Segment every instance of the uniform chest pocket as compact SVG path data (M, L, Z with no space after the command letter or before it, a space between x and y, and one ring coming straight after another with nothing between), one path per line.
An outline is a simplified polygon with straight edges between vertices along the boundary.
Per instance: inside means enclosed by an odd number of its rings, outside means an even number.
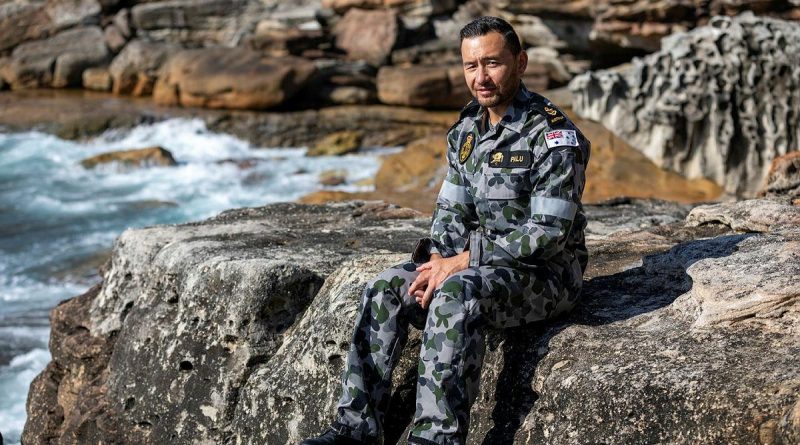
M507 173L501 172L488 172L485 177L485 195L488 200L513 200L522 197L526 197L530 195L531 185L529 172L526 168L524 171Z

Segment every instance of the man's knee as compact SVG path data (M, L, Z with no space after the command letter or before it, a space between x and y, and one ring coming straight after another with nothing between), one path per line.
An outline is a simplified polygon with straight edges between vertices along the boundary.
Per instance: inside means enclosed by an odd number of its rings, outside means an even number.
M415 263L405 263L386 269L369 281L368 281L363 295L365 299L372 301L376 299L383 300L388 298L393 300L397 294L402 295L407 290L417 273Z
M479 296L481 281L480 277L474 272L468 269L452 275L446 279L435 289L434 296L431 306L433 309L434 301L440 305L452 303L462 305L465 310L472 311L475 301Z

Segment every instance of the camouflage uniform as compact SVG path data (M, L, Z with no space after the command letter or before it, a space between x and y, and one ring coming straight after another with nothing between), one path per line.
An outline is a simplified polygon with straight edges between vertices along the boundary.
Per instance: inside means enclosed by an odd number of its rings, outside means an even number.
M406 341L409 323L424 330L420 356L416 411L409 444L463 444L466 440L470 407L476 396L484 347L482 326L511 327L554 317L571 309L577 302L588 257L584 241L585 216L580 202L585 180L584 172L589 156L589 143L580 132L551 102L521 86L501 122L490 128L485 110L474 101L463 110L460 119L448 133L448 172L437 199L430 237L420 241L410 262L388 269L367 285L358 312L352 344L343 378L343 393L338 406L337 430L357 438L378 441L388 398L391 372ZM451 276L435 291L428 310L424 312L407 290L418 274L414 269L436 252L448 258L469 249L469 267Z

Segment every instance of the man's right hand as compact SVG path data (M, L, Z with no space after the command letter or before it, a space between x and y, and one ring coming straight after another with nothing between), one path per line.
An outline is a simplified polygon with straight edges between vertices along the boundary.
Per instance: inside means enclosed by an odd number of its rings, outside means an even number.
M420 273L409 288L409 294L415 297L416 301L421 305L423 309L427 308L433 296L434 290L438 287L448 278L454 274L468 267L469 259L469 252L466 251L452 257L444 258L438 254L432 254L429 261L419 266L417 269Z
M429 285L431 271L427 269L421 271L415 280L411 283L408 293L415 298L420 305L422 305L422 299ZM431 254L428 261L437 260L443 257L439 254Z

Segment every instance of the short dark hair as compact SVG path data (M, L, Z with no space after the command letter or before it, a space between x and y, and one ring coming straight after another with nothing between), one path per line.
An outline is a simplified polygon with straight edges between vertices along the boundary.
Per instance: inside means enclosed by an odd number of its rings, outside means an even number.
M476 19L464 26L460 32L460 40L462 43L464 39L483 36L491 32L497 32L503 36L506 45L513 55L518 55L522 50L520 41L512 26L506 21L500 18L491 16L484 16Z

